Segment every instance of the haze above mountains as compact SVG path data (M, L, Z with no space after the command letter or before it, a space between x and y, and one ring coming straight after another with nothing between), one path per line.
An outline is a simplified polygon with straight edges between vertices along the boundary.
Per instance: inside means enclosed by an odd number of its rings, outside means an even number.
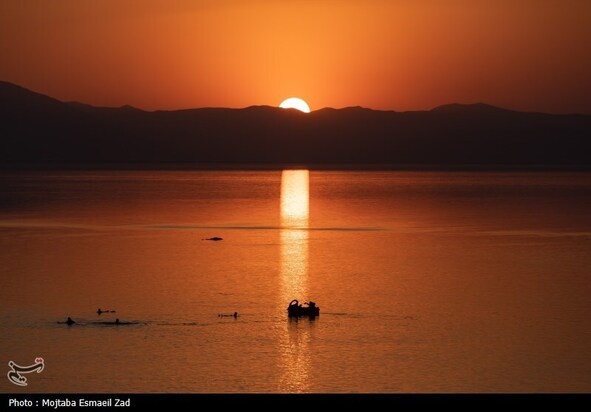
M95 107L81 103L63 102L7 82L0 82L0 161L5 168L21 164L162 164L181 163L202 164L225 163L391 165L408 166L432 165L436 166L469 165L537 165L587 167L591 165L591 115L559 115L510 111L484 104L461 105L457 104L444 105L429 111L398 112L373 110L359 107L316 110L309 114L267 106L254 106L242 109L210 108L150 112L127 106L116 108Z

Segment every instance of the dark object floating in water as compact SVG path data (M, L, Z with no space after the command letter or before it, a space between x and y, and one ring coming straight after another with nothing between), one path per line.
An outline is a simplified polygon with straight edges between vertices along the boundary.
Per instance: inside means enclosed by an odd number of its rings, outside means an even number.
M210 238L203 239L201 240L217 241L221 241L224 239L220 237L212 237Z
M124 322L120 321L118 318L114 321L94 322L93 323L93 324L108 325L136 325L140 323L138 322Z
M232 317L236 318L238 317L238 313L236 312L232 313L234 314L218 314L219 317Z
M299 304L298 300L294 299L290 303L287 309L289 317L295 317L308 316L312 318L318 316L319 316L319 307L316 306L315 302L310 301L303 304L308 306L303 306Z
M59 322L59 321L56 323L61 324L68 324L66 325L70 326L76 323L75 321L70 318L72 317L68 317L66 321L64 322Z
M100 308L98 308L96 313L99 315L101 315L103 313L116 313L116 311L114 310L103 310Z

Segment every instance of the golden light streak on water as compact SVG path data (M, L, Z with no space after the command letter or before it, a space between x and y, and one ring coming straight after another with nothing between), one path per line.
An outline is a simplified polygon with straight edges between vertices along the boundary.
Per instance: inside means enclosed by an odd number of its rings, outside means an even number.
M308 289L308 233L309 207L309 170L285 170L282 172L280 209L281 223L280 239L281 249L281 295L286 307L292 299L297 299L302 303L307 299ZM309 343L311 326L308 319L302 320L291 319L286 322L285 329L281 331L281 361L282 376L280 380L280 390L287 392L306 392L309 388L310 350Z

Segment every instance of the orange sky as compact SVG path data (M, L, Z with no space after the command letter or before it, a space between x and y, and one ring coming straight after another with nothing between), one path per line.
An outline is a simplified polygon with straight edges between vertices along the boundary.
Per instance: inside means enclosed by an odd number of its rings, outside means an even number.
M421 110L452 102L471 103L480 101L517 110L591 113L591 1L585 0L289 0L101 0L16 0L0 2L0 78L63 100L76 100L95 105L116 106L129 104L146 109L171 109L208 106L243 107L254 105L277 105L288 96L304 97L313 110L324 107L360 106L391 110Z

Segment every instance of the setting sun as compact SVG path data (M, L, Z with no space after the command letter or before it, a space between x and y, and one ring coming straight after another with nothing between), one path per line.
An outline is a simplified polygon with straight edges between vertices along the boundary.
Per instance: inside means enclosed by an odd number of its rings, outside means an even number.
M281 108L291 108L296 109L305 113L310 113L310 109L307 103L303 100L299 98L293 97L291 98L286 99L278 106Z

